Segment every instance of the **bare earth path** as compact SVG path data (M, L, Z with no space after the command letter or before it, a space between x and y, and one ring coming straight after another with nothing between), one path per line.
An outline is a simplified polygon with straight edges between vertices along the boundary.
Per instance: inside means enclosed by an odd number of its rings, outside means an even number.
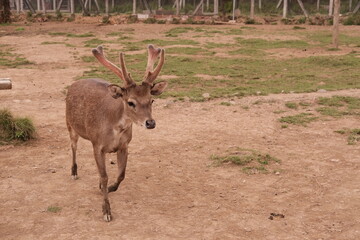
M285 110L284 103L288 101L311 101L320 96L342 95L360 97L360 90L349 90L336 92L259 96L235 99L232 106L219 105L224 100L216 100L203 103L175 102L168 100L156 100L153 112L158 127L151 131L135 126L133 140L131 144L126 178L117 192L109 194L114 220L108 224L102 220L101 205L102 197L98 188L98 176L90 143L80 139L78 152L79 180L73 181L70 177L71 155L69 139L65 124L64 88L72 83L75 76L79 76L87 68L73 58L73 51L81 52L86 50L69 48L62 45L40 45L37 40L46 41L49 35L39 34L1 36L0 44L9 43L30 60L35 62L37 66L26 69L1 69L1 75L11 77L15 83L12 91L0 91L0 108L8 108L17 115L32 117L38 130L38 139L24 145L0 147L0 239L345 239L360 239L360 145L347 145L346 138L333 131L343 128L359 128L359 118L349 116L337 119L331 118L327 121L316 121L307 127L293 126L282 129L275 110ZM280 174L262 174L246 175L240 168L230 165L214 167L210 158L212 154L220 155L234 147L255 149L281 159ZM45 26L37 25L38 30L67 31L65 26L50 24ZM110 182L115 180L116 166L107 164ZM69 29L76 32L76 28L90 30L90 26L73 24ZM54 213L47 211L48 206L61 206L61 211ZM284 218L269 219L270 213L284 213ZM108 160L115 160L115 155L108 155ZM133 25L137 28L146 28L138 25ZM260 100L263 104L253 104Z

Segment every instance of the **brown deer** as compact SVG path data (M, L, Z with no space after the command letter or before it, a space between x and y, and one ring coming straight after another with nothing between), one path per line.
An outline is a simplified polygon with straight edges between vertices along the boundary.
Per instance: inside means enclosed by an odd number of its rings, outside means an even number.
M92 50L93 55L97 58L100 63L112 71L124 81L124 86L121 87L115 84L111 84L101 79L85 79L77 81L69 87L66 99L66 123L70 134L72 153L72 165L71 174L73 179L77 179L77 171L76 156L77 144L79 136L92 142L94 155L100 177L100 188L104 199L102 207L105 221L111 221L111 213L108 193L116 191L125 177L125 173L128 154L128 145L132 138L132 122L144 126L148 129L155 129L155 121L152 117L152 95L160 95L167 86L166 82L153 83L160 72L164 63L164 49L159 48L155 49L152 45L148 45L148 60L143 82L139 86L135 83L127 71L124 59L124 54L120 52L120 62L121 68L110 62L104 55L102 46ZM117 152L118 176L114 184L108 187L108 177L106 172L105 157L105 153L110 153ZM156 60L160 56L159 64L153 70Z

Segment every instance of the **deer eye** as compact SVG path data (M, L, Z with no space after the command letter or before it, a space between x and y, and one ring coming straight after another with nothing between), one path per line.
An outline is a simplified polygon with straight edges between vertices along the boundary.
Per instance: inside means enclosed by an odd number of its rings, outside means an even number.
M135 108L136 105L134 105L136 104L130 101L126 103L129 105L128 106Z

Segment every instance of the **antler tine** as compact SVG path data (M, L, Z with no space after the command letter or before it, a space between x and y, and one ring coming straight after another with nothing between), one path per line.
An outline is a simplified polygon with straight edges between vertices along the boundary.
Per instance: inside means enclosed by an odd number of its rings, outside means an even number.
M147 67L146 69L144 82L150 83L151 84L157 77L161 70L164 63L165 58L164 57L165 52L164 49L159 49L161 48L156 49L151 45L150 44L148 48L149 54ZM153 65L154 65L156 60L159 55L160 55L160 59L158 64L155 69L154 71L153 69Z
M131 85L133 84L132 80L128 76L127 72L126 72L126 76L121 69L107 59L104 55L102 46L98 46L97 48L92 49L92 51L93 55L97 58L100 63L109 69L113 72L125 82L126 86ZM129 81L130 79L131 81L131 82ZM126 70L126 68L124 69Z
M119 57L120 61L120 63L122 71L123 74L126 82L129 86L134 84L134 82L131 77L130 73L127 72L127 70L124 58L124 53L120 53Z

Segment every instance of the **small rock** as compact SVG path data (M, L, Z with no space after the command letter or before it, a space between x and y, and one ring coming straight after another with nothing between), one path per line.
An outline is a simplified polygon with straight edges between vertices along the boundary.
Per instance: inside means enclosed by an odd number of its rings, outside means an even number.
M276 175L280 175L280 172L275 172Z

